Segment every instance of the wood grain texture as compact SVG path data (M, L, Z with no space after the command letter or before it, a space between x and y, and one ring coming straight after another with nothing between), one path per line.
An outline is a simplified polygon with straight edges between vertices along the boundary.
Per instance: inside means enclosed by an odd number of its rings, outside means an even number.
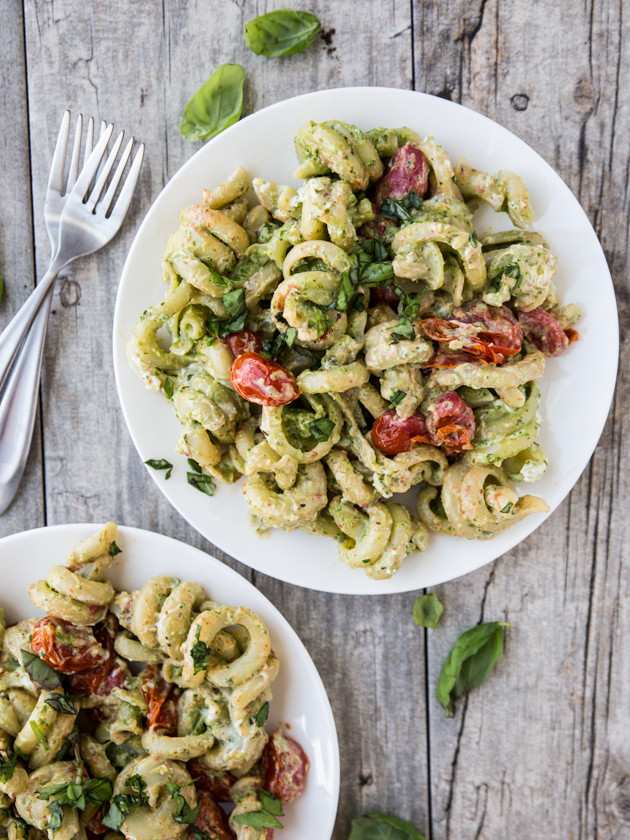
M10 0L0 0L0 15L3 22L3 80L0 86L0 124L2 128L2 139L0 143L0 172L4 173L0 181L0 276L4 281L4 290L0 303L0 330L4 327L32 290L35 282L31 200L31 175L29 153L30 140L29 136L23 17L20 9ZM10 508L0 519L0 536L44 525L44 503L41 436L39 416L36 420L34 437L24 479Z
M184 103L220 62L241 62L246 70L245 113L310 90L356 84L412 87L457 101L483 112L524 138L558 170L583 204L604 246L618 291L624 360L628 341L628 196L630 53L628 12L617 0L526 3L522 0L362 1L318 0L306 5L320 17L326 36L304 55L268 60L247 52L241 40L242 27L252 16L286 4L233 0L148 0L138 5L119 0L25 0L23 13L12 0L0 0L5 48L0 104L4 137L0 153L0 272L8 282L0 316L3 324L34 284L33 235L38 274L47 266L48 248L42 214L44 192L60 116L64 107L112 120L147 143L147 156L136 197L121 233L105 250L70 267L57 285L43 379L43 444L36 440L26 481L12 509L0 519L2 535L40 524L109 518L168 534L213 552L252 581L281 609L308 647L327 687L337 722L342 758L342 788L335 840L347 839L350 819L371 810L386 810L412 820L433 840L511 840L522 835L562 840L630 838L630 737L627 730L630 666L625 650L630 622L622 606L629 590L626 554L630 540L627 431L630 397L627 366L622 365L615 405L593 460L569 498L527 542L484 569L437 589L446 609L439 629L425 633L411 623L412 594L381 598L344 598L292 588L243 567L198 536L161 497L133 448L118 405L111 361L111 325L118 278L136 228L161 188L197 147L181 139L177 125ZM476 622L498 619L510 620L505 655L486 684L460 703L456 718L446 721L432 696L441 664L457 635Z

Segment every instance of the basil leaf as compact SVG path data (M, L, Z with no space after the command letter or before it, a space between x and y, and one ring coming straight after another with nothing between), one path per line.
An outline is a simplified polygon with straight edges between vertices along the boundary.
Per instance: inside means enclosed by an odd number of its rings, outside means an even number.
M144 462L144 463L150 467L155 470L167 470L165 476L165 480L168 480L171 476L173 465L165 459L150 459Z
M101 819L102 824L111 829L117 831L130 813L130 808L133 803L129 803L130 795L118 794L112 798L108 813Z
M373 262L384 262L388 260L388 252L386 246L380 241L376 239L368 239L361 243L360 249L368 255Z
M108 550L109 555L112 557L116 556L117 554L122 553L122 549L119 548L115 541L112 541Z
M356 283L354 278L356 277L356 270L351 268L342 273L338 296L332 307L339 311L346 311L356 292Z
M283 826L276 817L261 810L262 811L253 811L236 815L232 817L232 821L237 824L251 827L256 829L265 828L283 828Z
M433 629L437 627L443 612L443 606L435 593L428 593L419 597L416 601L413 608L413 619L416 625L427 627Z
M210 653L210 648L203 642L199 640L201 627L198 625L196 633L196 640L190 651L194 666L194 674L206 669L208 664Z
M20 667L20 663L13 656L9 656L8 660L1 666L7 673L12 673Z
M316 305L314 306L314 323L318 338L321 337L331 324L330 320L323 309Z
M123 769L127 764L138 756L138 753L132 747L125 743L118 745L110 741L106 748L106 755L113 766L117 769Z
M332 431L335 425L329 418L320 418L309 423L309 428L311 433L317 442L323 442L329 440Z
M512 502L508 501L504 507L500 511L500 513L504 514L508 514L512 510L513 504Z
M268 718L270 705L268 701L265 702L255 716L254 719L255 724L260 727L264 726Z
M148 799L145 793L147 786L147 784L143 777L138 774L134 774L126 781L126 786L134 789L137 793L138 805L147 804Z
M52 690L61 687L61 680L57 672L45 662L36 655L25 650L21 650L21 656L22 664L27 674L33 682L48 690Z
M397 817L381 813L373 813L368 815L370 818L404 833L409 840L426 840L426 838L410 823Z
M442 667L436 689L436 696L441 706L445 709L446 717L452 717L454 713L454 701L467 691L482 684L503 652L504 627L511 625L501 622L490 622L473 627L460 635L447 657Z
M85 797L90 803L97 806L109 801L113 792L113 787L110 779L103 777L97 777L89 780L83 786Z
M390 335L394 337L394 342L401 338L411 340L415 339L415 332L412 322L405 316L401 316L399 319L398 324L390 330Z
M261 15L248 22L245 26L244 37L246 46L256 54L271 57L296 54L305 50L312 45L320 32L320 23L318 18L308 12L284 8Z
M36 722L30 720L30 727L35 735L40 744L47 750L49 750L49 745L47 740L45 736Z
M196 489L210 496L214 495L216 488L216 484L210 476L206 475L200 475L196 473L189 473L187 475L187 482Z
M164 391L165 395L168 399L172 399L174 391L173 381L170 377L166 377L164 384Z
M258 791L263 809L265 812L274 816L284 816L281 799L280 799L263 788L259 788Z
M421 210L423 205L422 198L416 193L412 191L400 200L395 200L390 197L386 198L381 205L380 214L382 217L400 224L411 221L412 217L411 210Z
M360 284L367 287L388 284L394 279L394 272L392 262L380 262L378 263L373 263L363 270L360 275Z
M12 750L7 750L5 753L7 757L3 760L0 756L0 782L7 783L13 776L15 769L17 760L17 756Z
M472 246L475 247L478 245L478 239L476 234L473 230L469 237L469 240Z
M192 840L212 840L207 832L203 831L193 828L192 831Z
M391 409L395 408L402 400L406 396L405 392L397 389L394 393L388 407Z
M239 64L221 64L209 79L203 84L186 105L180 123L180 132L185 139L193 142L212 138L236 122L240 117L242 112L245 72Z
M38 792L38 798L42 800L47 800L51 797L55 796L62 792L66 790L69 783L66 782L58 784L42 787Z
M63 820L63 811L61 805L55 801L52 801L47 807L51 815L47 827L48 830L54 832L61 828Z
M284 335L284 339L287 347L291 348L293 345L297 336L297 329L294 327L288 327Z
M510 263L502 268L500 274L502 274L513 278L519 281L522 277L520 266L516 263Z
M44 702L50 706L56 711L63 714L76 715L78 711L72 702L72 698L66 695L53 694L45 698Z
M232 333L242 330L248 315L248 310L245 303L245 292L243 288L238 289L231 289L223 295L222 299L226 310L226 317L221 317L214 315L209 316L206 322L207 327L210 334L218 338L222 338Z
M191 458L187 458L187 461L191 469L196 473L200 474L202 473L202 469L200 465L195 460Z
M233 318L241 313L242 309L245 305L245 292L243 288L238 289L232 289L224 294L222 299L226 310L226 314L228 318Z

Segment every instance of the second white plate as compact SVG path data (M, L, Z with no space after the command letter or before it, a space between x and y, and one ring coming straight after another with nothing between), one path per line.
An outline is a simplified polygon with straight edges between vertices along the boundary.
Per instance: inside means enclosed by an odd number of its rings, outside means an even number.
M405 560L400 571L389 581L375 581L339 562L334 541L298 530L289 534L276 531L261 539L250 527L240 485L219 487L211 499L187 484L185 459L173 451L181 427L164 397L146 390L126 361L126 347L141 311L164 297L160 263L167 237L177 225L179 209L200 201L202 188L218 184L240 164L251 174L290 184L296 163L292 141L299 127L309 120L339 119L363 127L408 125L422 134L433 134L454 161L463 154L473 166L492 172L504 169L516 171L527 182L537 219L535 224L559 258L558 290L563 303L576 302L585 314L578 327L581 339L562 357L550 360L541 386L543 428L538 440L549 458L549 469L542 480L521 490L543 496L554 510L572 488L592 455L607 417L616 378L618 347L618 322L612 282L600 244L582 208L563 181L543 159L519 138L484 116L446 100L407 90L360 87L311 93L270 106L236 124L204 146L177 173L154 202L136 236L123 271L114 318L114 361L118 391L128 427L142 460L165 458L176 464L170 481L164 481L164 473L151 473L158 486L180 514L206 538L243 563L278 579L314 589L347 594L377 594L413 590L444 582L475 569L503 554L530 534L545 518L534 514L489 541L477 542L433 535L428 549ZM496 217L495 230L505 226L506 217Z

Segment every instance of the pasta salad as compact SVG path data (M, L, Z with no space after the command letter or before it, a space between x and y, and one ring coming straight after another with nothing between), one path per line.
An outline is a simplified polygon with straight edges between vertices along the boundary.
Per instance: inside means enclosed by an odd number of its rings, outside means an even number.
M574 327L581 314L575 304L561 306L554 284L558 261L541 234L529 229L534 219L527 187L517 174L504 170L491 174L475 169L462 158L454 164L433 137L423 139L410 128L369 130L333 120L303 125L296 137L298 189L253 177L240 167L218 187L203 191L202 202L180 211L179 225L166 244L163 261L167 297L141 314L128 349L131 363L146 385L170 399L183 428L176 447L209 482L202 489L214 492L214 480L233 482L245 475L243 489L255 528L304 529L336 539L341 560L377 579L392 577L407 555L427 547L430 532L485 540L529 515L549 510L540 497L518 494L512 483L536 481L548 463L536 440L540 427L538 382L549 358L561 354L579 337ZM509 216L513 229L483 233L475 228L474 212L482 204ZM412 506L394 500L414 487L418 491Z
M8 628L0 608L0 838L83 840L126 838L133 840L269 840L282 825L283 805L296 799L304 788L310 763L300 745L279 728L270 735L265 727L272 697L270 687L280 668L265 625L251 610L214 603L199 584L162 575L149 580L138 592L115 591L105 574L118 553L116 525L110 522L98 533L74 546L64 565L53 566L45 579L35 583L28 589L32 603L47 614L43 619L26 619Z

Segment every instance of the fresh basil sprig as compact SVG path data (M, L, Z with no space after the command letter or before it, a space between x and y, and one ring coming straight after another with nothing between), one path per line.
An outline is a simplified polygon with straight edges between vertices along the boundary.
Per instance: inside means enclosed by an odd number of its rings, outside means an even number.
M165 459L150 459L144 462L146 465L157 471L162 470L167 470L165 476L165 480L168 480L172 474L173 464Z
M38 798L44 800L48 800L52 798L61 806L69 806L83 811L88 803L98 807L102 804L109 801L113 792L112 781L104 777L96 777L81 783L64 783L42 787L39 791Z
M382 217L399 224L403 224L412 220L412 210L418 211L422 209L423 203L422 199L415 191L410 191L406 196L399 200L395 200L390 197L386 198L382 203L380 213Z
M350 834L348 840L427 840L410 822L387 814L379 813L374 813L352 821Z
M242 112L245 72L239 64L221 64L208 80L203 84L186 105L180 123L180 132L185 139L193 142L212 138L236 122L240 117Z
M413 620L417 626L422 626L433 629L437 627L443 612L443 606L438 597L435 593L428 593L419 597L414 604L413 609Z
M57 688L61 687L61 679L58 673L44 661L34 654L26 650L22 649L20 652L23 667L32 681L43 688L52 691Z
M72 697L67 695L58 694L54 693L46 697L44 702L54 709L56 711L63 714L75 715L79 712L74 705Z
M317 17L305 11L285 8L266 13L248 22L245 26L244 39L248 48L258 55L273 57L296 54L305 50L312 45L320 32L320 23Z
M469 690L480 685L485 681L493 667L502 655L504 638L504 627L511 626L503 622L490 622L473 627L460 635L447 657L442 667L436 689L436 696L440 705L444 708L446 717L452 717L454 713L454 701Z

